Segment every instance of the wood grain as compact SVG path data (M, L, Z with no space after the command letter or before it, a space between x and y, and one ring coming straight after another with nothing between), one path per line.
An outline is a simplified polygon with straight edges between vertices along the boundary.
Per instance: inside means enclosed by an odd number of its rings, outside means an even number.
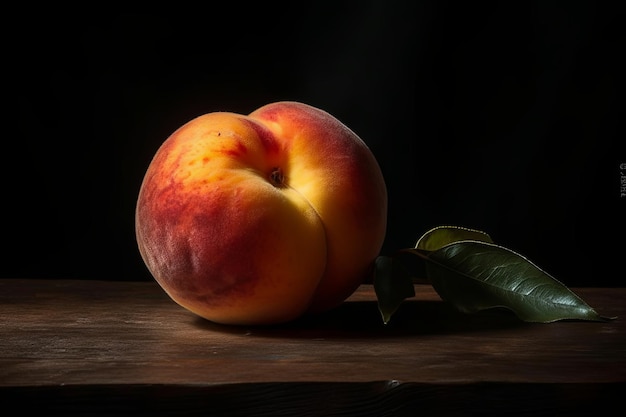
M0 399L4 404L19 403L23 409L55 415L156 415L253 415L286 415L297 409L300 415L424 415L418 410L433 409L437 415L458 415L468 408L482 414L516 410L554 415L555 410L577 413L595 404L619 400L626 387L626 303L626 288L582 288L573 290L605 316L619 316L617 320L604 323L569 321L546 324L524 324L506 311L494 310L472 315L462 315L443 302L429 286L416 284L416 297L403 303L388 325L382 324L371 285L363 285L348 301L334 311L281 326L255 327L221 326L196 317L171 301L156 283L77 280L6 280L0 280Z

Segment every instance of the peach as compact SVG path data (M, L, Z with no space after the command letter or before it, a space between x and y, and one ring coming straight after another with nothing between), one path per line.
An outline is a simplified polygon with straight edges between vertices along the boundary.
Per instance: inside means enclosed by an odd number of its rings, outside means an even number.
M174 301L191 312L216 323L248 325L276 324L291 321L303 315L324 312L341 304L371 273L385 236L387 212L387 191L381 170L370 149L353 131L327 112L303 103L285 101L266 105L246 116L228 112L215 112L199 116L180 127L160 146L148 167L139 191L135 215L136 235L139 251L148 269L161 287Z

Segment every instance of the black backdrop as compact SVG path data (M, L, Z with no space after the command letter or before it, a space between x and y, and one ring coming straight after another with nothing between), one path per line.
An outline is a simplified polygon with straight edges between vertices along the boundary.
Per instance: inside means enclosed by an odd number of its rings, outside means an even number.
M161 9L29 9L5 15L4 55L6 102L2 173L4 178L2 277L150 280L134 243L134 203L144 171L160 143L181 124L202 113L220 110L248 113L261 105L278 100L298 100L323 108L342 120L366 141L378 159L388 184L390 214L384 252L412 245L421 234L435 225L453 224L485 230L499 243L522 253L569 286L623 286L626 242L626 197L620 196L625 161L623 117L623 17L602 2L504 2L368 1L350 5L292 2L288 5L255 4L211 5L196 9L168 5Z

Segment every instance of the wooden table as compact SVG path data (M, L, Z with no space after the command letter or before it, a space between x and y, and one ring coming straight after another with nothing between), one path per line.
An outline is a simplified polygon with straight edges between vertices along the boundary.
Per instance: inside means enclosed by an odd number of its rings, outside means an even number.
M582 288L573 290L605 316L619 316L617 320L605 323L566 321L547 324L524 324L507 312L495 310L463 316L442 301L430 286L416 285L416 297L404 302L389 324L381 323L372 286L363 285L348 301L334 311L286 325L266 327L229 327L202 320L171 301L155 282L0 279L0 405L17 407L20 413L35 412L47 415L224 416L340 415L345 416L502 415L509 414L556 415L584 415L614 405L620 409L626 387L626 288Z

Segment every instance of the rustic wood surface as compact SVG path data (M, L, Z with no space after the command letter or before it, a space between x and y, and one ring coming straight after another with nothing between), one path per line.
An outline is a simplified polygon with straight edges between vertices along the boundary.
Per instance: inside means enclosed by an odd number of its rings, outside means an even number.
M547 324L522 323L507 311L493 310L469 316L457 312L441 300L430 286L416 285L416 297L405 301L387 326L382 323L371 285L363 285L345 304L328 313L281 326L237 327L218 325L196 317L170 300L156 283L100 281L0 279L0 400L5 404L18 403L23 411L45 411L47 415L289 415L299 409L297 415L428 415L428 409L437 415L495 414L513 411L553 414L557 411L577 414L593 410L594 404L618 402L626 391L626 288L578 288L573 290L605 316L619 316L611 322L566 321Z

